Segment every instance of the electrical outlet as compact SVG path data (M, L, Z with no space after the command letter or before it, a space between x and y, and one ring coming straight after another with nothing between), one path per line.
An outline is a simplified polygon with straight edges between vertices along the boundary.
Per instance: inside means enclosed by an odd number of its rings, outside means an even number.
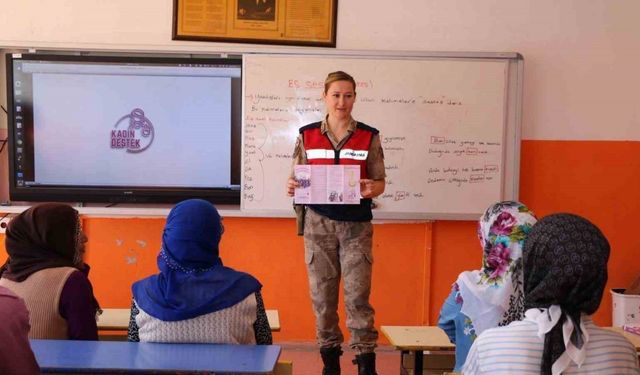
M5 217L1 219L0 220L0 234L4 234L6 230L7 226L11 219L11 217Z

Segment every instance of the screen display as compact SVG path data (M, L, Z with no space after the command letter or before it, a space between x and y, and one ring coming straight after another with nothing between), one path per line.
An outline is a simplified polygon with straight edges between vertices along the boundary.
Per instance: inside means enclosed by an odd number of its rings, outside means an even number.
M241 91L241 59L195 59L33 55L14 55L8 57L8 79L11 116L10 135L12 200L49 200L92 201L173 201L196 196L219 202L239 200L239 154Z

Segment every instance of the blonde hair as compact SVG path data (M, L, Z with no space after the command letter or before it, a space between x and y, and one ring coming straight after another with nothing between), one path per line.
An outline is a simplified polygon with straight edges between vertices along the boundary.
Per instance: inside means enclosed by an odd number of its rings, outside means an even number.
M338 81L347 81L353 85L354 95L356 91L356 83L353 77L347 73L342 71L336 71L328 74L324 84L324 94L326 95L331 84L332 83Z

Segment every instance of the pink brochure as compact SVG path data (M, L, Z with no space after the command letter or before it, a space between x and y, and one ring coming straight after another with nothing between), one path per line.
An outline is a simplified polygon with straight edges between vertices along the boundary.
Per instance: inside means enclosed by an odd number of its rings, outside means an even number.
M294 199L294 203L299 204L360 204L360 188L359 184L360 176L360 165L296 165L294 170L295 179L299 182L299 187L295 189Z

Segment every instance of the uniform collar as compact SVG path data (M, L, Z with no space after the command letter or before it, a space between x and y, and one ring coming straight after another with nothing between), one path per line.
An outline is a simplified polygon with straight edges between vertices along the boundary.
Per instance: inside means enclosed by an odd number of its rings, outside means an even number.
M326 134L329 129L328 123L327 121L328 115L326 115L321 124L320 130L323 135ZM354 117L351 117L348 127L347 131L350 133L354 132L357 126L357 121L352 118Z

